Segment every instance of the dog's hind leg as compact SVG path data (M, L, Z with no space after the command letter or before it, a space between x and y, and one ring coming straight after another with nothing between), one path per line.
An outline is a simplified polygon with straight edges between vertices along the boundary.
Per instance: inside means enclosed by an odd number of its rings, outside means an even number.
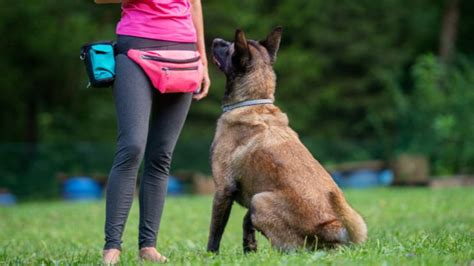
M283 195L273 192L264 192L254 195L251 201L251 207L252 211L251 216L252 225L268 239L273 247L281 251L290 251L304 246L305 240L294 231L294 229L289 225L293 215Z
M243 220L243 247L244 253L253 252L257 251L257 242L255 236L255 229L252 223L251 218L252 209L250 208L247 212Z

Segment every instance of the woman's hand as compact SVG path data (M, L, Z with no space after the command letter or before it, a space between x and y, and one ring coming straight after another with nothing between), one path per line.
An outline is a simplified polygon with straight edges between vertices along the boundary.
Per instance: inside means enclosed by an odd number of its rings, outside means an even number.
M205 47L204 36L204 29L203 24L202 9L201 0L189 0L192 7L190 11L192 16L193 23L196 30L197 43L196 43L198 52L200 54L204 69L203 70L204 74L201 89L198 93L192 97L196 100L200 100L207 96L211 82L209 77L207 60Z
M198 100L200 100L207 96L211 84L209 76L207 64L204 64L203 67L203 78L202 82L201 89L198 93L193 96L193 99Z

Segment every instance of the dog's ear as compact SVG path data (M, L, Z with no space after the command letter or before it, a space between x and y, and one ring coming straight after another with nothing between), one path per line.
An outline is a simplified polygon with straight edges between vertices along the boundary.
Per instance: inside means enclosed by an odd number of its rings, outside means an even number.
M237 29L235 33L235 38L234 42L235 50L233 57L234 60L237 60L237 63L241 66L245 66L250 59L250 53L247 40L243 31L239 29Z
M271 61L272 65L276 60L276 57L280 44L282 33L282 27L280 26L273 29L273 30L267 37L265 40L259 42L260 44L266 48L270 56Z

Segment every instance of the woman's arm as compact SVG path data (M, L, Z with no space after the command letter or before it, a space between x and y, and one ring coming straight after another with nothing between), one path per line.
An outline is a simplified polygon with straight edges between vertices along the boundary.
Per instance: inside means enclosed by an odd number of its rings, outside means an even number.
M116 3L120 3L123 1L121 0L95 0L93 1L97 4L109 4Z
M208 72L208 68L206 52L205 48L204 31L203 20L201 0L189 0L191 4L191 13L194 26L196 30L197 38L197 49L200 54L201 58L204 68L204 75L202 83L201 91L192 98L199 100L207 96L209 89L210 85L210 81Z

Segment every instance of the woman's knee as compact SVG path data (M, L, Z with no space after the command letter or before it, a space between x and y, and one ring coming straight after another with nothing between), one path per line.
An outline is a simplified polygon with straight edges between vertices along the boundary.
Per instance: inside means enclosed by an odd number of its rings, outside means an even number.
M172 158L172 152L155 152L149 156L148 157L146 162L145 163L146 168L156 171L162 174L167 175L169 174Z
M143 157L144 149L143 145L137 144L126 144L119 148L119 149L116 156L115 164L118 166L138 167L140 164L142 157Z

